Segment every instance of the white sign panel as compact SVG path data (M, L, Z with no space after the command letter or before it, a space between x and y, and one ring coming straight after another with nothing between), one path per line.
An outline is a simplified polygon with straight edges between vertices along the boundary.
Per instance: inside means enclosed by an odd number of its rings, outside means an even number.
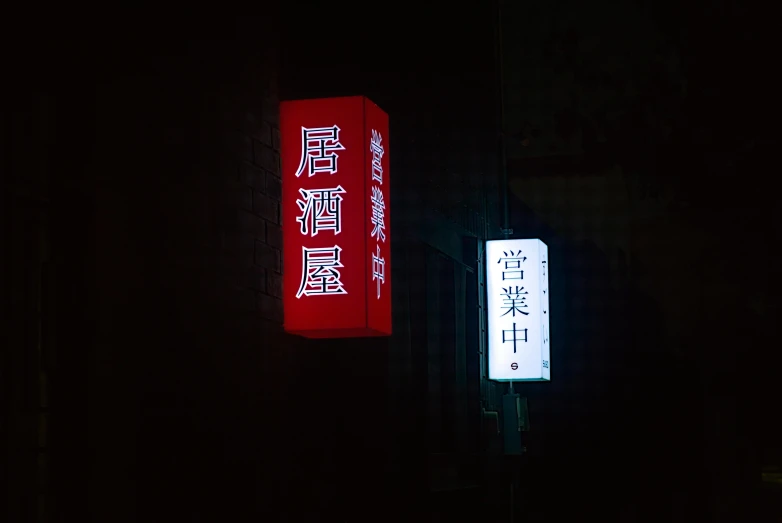
M486 245L489 379L500 381L550 381L548 273L548 258L547 245L538 239L487 240Z

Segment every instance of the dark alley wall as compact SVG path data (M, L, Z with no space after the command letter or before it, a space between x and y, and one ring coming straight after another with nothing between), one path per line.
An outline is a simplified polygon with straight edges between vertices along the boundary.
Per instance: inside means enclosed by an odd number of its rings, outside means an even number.
M761 515L757 494L761 463L777 463L781 429L774 411L780 360L775 341L779 276L769 268L779 265L779 210L766 173L775 169L779 144L779 79L770 65L779 46L778 9L761 2L604 2L598 5L566 0L535 5L504 1L507 111L513 191L560 235L560 250L552 249L552 276L557 258L562 261L560 308L569 323L557 339L552 333L552 349L561 349L562 379L551 382L543 414L556 418L560 428L546 435L546 448L561 457L574 448L572 458L586 468L610 469L617 480L613 488L596 480L588 487L626 492L605 505L625 517L616 505L634 503L653 519L676 517L719 521L748 520ZM630 493L649 492L629 501ZM738 268L742 258L752 269Z
M42 286L37 255L51 266L51 278L45 282L45 328L39 357L36 342L20 343L35 330L36 317L16 313L22 323L5 325L19 342L3 365L4 378L19 373L20 391L6 412L18 412L17 427L34 427L42 396L37 366L48 368L48 398L40 428L48 443L42 458L36 459L36 438L20 433L7 441L8 521L32 520L39 511L53 521L95 521L252 520L306 509L287 488L296 477L321 466L320 455L304 464L305 447L298 442L320 424L310 413L318 382L302 383L296 354L302 345L281 335L278 125L276 81L278 43L274 13L240 22L215 16L191 19L193 25L172 31L176 17L162 14L155 20L135 20L145 30L142 43L126 29L74 24L68 31L82 30L81 38L64 38L61 48L37 56L42 69L25 62L14 105L3 107L11 163L21 167L24 157L47 160L39 184L28 188L30 176L18 169L5 229L22 238L30 229L24 188L39 200L48 221L49 251L21 258L23 242L9 244L19 255L7 271L4 283L23 281ZM334 388L319 400L334 402ZM211 32L205 35L198 27L208 21ZM335 416L323 414L326 427ZM30 299L32 313L40 305Z
M8 509L17 521L37 513L54 521L239 521L263 519L358 519L382 506L384 518L409 509L388 500L406 499L413 504L432 487L435 475L450 483L454 463L473 488L479 479L481 381L477 297L478 241L492 224L483 217L486 187L495 191L493 137L486 134L491 105L490 84L476 70L461 74L454 67L465 58L456 52L442 64L436 52L406 70L397 52L390 71L378 64L371 75L345 65L323 88L310 82L319 65L285 53L278 12L240 19L195 13L186 25L173 13L126 19L126 28L74 24L65 29L52 23L51 34L73 35L59 49L35 48L38 64L16 57L22 78L4 135L18 179L5 226L23 246L31 221L18 219L40 207L45 246L13 261L4 284L24 276L35 286L8 296L7 309L22 295L30 305L5 324L17 344L3 367L3 377L19 373L18 393L8 405L26 431L7 441ZM392 115L392 165L400 224L395 256L394 335L393 339L308 341L281 333L278 103L280 82L306 96L365 93ZM40 184L29 187L30 174L18 169L30 157L41 158ZM473 493L451 502L453 512L481 499ZM35 447L35 431L46 433L46 448ZM467 63L481 68L481 47ZM433 411L446 420L436 426L428 420ZM431 452L447 456L430 467ZM41 323L41 343L29 337ZM404 89L418 91L418 96L396 96ZM414 299L418 288L426 290L421 303ZM40 204L23 199L25 192L33 194ZM34 296L43 286L44 306ZM474 296L466 310L468 285ZM299 65L287 71L280 61Z
M52 469L55 514L63 521L145 521L246 519L262 517L291 502L279 488L294 463L272 457L268 450L285 445L289 437L277 422L289 405L282 401L292 384L280 369L289 363L279 344L280 296L279 166L275 81L276 55L273 19L236 21L211 19L212 35L202 37L196 29L169 33L151 28L143 49L128 50L128 60L108 65L89 55L76 62L84 68L76 85L57 87L53 117L57 163L52 172L53 259L57 270L55 344L58 364L53 382ZM122 35L104 42L115 52L133 44ZM265 41L257 44L256 23L264 23Z
M46 22L30 16L3 45L16 84L2 106L3 228L2 285L4 350L0 376L4 446L0 471L9 521L107 522L138 521L287 521L459 520L479 509L487 520L503 520L509 503L507 468L500 467L501 438L487 430L480 409L499 410L507 385L487 381L482 313L482 240L500 238L492 2L426 9L393 4L260 7L262 16L220 14L219 9L126 14L122 24L55 12ZM601 218L596 205L570 208L565 203L583 186L560 183L561 176L606 166L565 161L535 163L529 171L553 185L531 185L511 197L513 236L540 238L549 245L551 261L552 382L514 385L529 400L531 431L525 434L520 520L570 520L592 516L605 520L696 520L752 513L751 499L753 442L770 433L778 359L773 349L775 300L754 304L745 290L756 286L775 296L779 211L760 182L741 185L741 206L724 207L733 185L724 181L701 188L701 171L685 180L680 200L691 204L713 231L745 236L740 252L724 251L716 240L700 264L675 273L680 283L706 266L710 282L741 265L747 277L744 287L706 286L693 302L708 304L677 343L669 343L666 308L683 309L681 302L661 303L648 276L677 264L669 248L647 262L588 235L570 235L557 223L593 220L595 229L629 228L631 240L654 248L652 231ZM280 99L365 94L390 114L394 250L393 337L367 340L305 340L282 333L279 135L278 106ZM735 170L741 176L768 171L776 150L760 139ZM568 64L567 31L542 47L560 67ZM640 181L630 176L621 191L655 193L650 166ZM534 106L543 119L556 119L552 107L521 91L508 96ZM719 163L724 156L711 155L708 162L677 165L677 173ZM519 30L519 58L535 43L533 34ZM723 328L732 292L741 296L744 305L730 309L731 329ZM660 206L659 219L670 226L677 214ZM616 143L645 143L646 127L639 133ZM628 165L642 165L656 152L646 149ZM745 217L755 201L769 202L750 219ZM612 185L578 194L585 201ZM626 119L627 130L643 125L643 119ZM531 90L551 94L547 81ZM535 77L521 66L515 78Z

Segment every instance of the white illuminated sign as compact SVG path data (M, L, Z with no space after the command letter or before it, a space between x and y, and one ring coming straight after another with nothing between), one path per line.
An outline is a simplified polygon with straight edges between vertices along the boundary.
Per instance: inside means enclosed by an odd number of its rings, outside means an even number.
M537 239L510 239L486 241L486 265L489 365L489 379L499 381L550 381L549 307L548 292L548 252L546 244Z

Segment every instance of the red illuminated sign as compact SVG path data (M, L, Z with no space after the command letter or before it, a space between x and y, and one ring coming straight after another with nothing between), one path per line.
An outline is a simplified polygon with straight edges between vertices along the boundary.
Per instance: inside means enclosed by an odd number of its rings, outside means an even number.
M335 338L391 335L391 252L388 121L388 115L364 96L282 102L280 111L281 141L283 258L284 326L288 332L311 338Z

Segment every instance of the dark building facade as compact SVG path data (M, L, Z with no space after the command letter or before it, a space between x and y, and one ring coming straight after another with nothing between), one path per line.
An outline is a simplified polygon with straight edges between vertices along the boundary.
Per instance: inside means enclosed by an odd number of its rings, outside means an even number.
M595 5L565 0L544 4L503 3L509 184L514 194L558 235L562 273L551 282L560 282L560 306L552 305L568 323L552 346L559 349L560 369L545 396L546 412L558 426L545 431L548 469L603 470L574 496L584 498L578 506L601 507L602 519L746 521L778 518L759 492L761 461L770 459L782 439L770 397L781 365L772 332L779 313L774 298L780 278L769 268L778 264L779 210L762 175L777 162L768 147L779 142L778 117L778 79L766 68L767 50L778 46L779 33L764 29L773 16L759 4L750 8L730 0L709 4L611 2ZM748 253L752 270L733 269L730 252Z
M280 24L294 14L268 11L264 16L243 18L194 14L186 25L173 13L127 20L115 29L76 23L80 37L63 38L62 46L16 60L20 79L13 102L4 106L4 160L10 174L4 204L4 321L9 343L2 370L7 438L2 467L7 521L245 521L346 520L455 517L484 506L500 471L486 455L499 452L497 433L485 432L482 412L499 410L504 389L486 380L481 242L499 233L491 25L467 41L462 36L475 22L464 15L425 56L405 56L401 35L373 33L369 23L357 34L332 39L333 60L309 60L300 31L317 29L318 13L296 19L303 25L283 30ZM279 99L364 93L391 115L394 335L388 339L306 340L282 332L279 131ZM388 64L356 66L387 53ZM432 18L418 22L421 46ZM53 23L50 33L63 36L63 28ZM347 20L332 31L351 29Z
M31 29L22 23L4 48L12 51L39 33L49 37L6 57L16 82L2 106L3 215L3 359L0 368L3 450L0 467L5 521L221 521L508 520L510 472L493 419L509 387L487 381L482 242L501 236L493 5L476 4L469 9L411 10L406 6L289 6L239 18L215 12L137 14L103 26L65 16ZM704 354L680 349L726 343L712 327L720 318L717 305L688 330L694 296L665 302L658 253L677 245L648 223L671 224L663 187L651 174L638 175L635 151L615 159L572 107L557 76L535 75L554 61L566 79L578 38L565 31L546 36L546 25L528 13L509 12L506 24L530 23L542 33L507 31L507 122L510 138L511 226L516 237L539 237L548 244L551 260L552 382L515 386L529 400L530 420L515 507L519 521L567 520L594 515L602 520L725 520L741 511L751 486L749 415L738 407L762 396L738 377L737 358L696 366ZM279 100L364 94L389 113L393 218L393 331L388 339L306 340L282 331ZM772 301L753 310L749 293L732 288L746 299L738 319L758 326L751 334L731 329L728 343L764 347L772 330L758 319L775 311ZM674 284L709 266L696 300L719 303L722 266L717 241ZM779 359L759 350L758 382L771 383ZM755 227L745 246L773 245L779 212L773 229ZM721 472L719 453L730 448L731 474ZM610 135L630 137L633 120ZM735 394L719 387L724 378L737 382ZM677 199L698 193L696 181L683 178L691 187ZM775 290L779 277L759 270ZM603 86L593 78L576 90Z

